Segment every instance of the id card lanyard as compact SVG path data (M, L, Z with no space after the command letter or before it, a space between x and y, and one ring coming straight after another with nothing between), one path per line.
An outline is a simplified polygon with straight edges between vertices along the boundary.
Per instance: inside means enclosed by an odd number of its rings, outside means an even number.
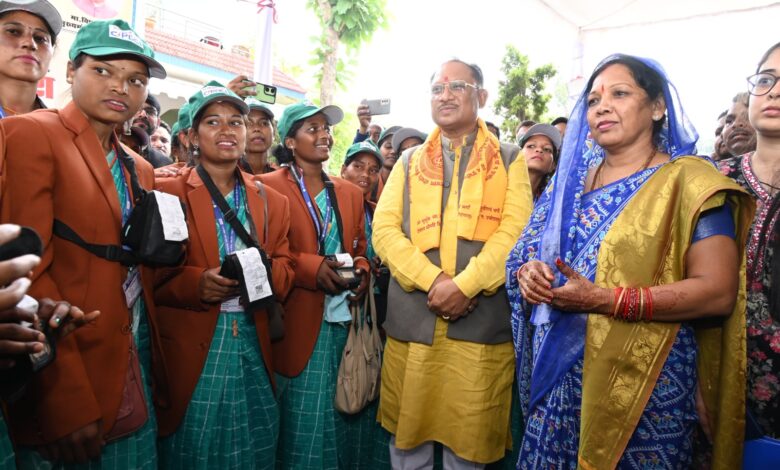
M326 199L326 211L324 217L321 219L319 214L316 210L311 197L304 183L297 173L295 167L291 164L289 168L294 177L298 185L308 209L311 218L314 224L318 239L318 246L320 254L324 253L325 246L324 245L328 230L327 224L331 217L332 208L329 194L326 189L325 195Z
M142 293L143 289L140 276L140 271L135 265L129 268L127 277L123 283L123 289L130 318L131 332L136 333L140 324L140 315L142 314L135 306ZM125 193L124 201L120 201L122 225L126 223L132 211L132 195L131 190L127 182L120 152L120 148L116 141L113 142L114 162L110 165L109 170L112 171L113 165L119 165L119 171L121 179L121 183L124 187Z
M369 205L366 203L364 203L364 209L365 223L368 230L368 233L372 233L372 221L373 215L371 214Z
M237 235L233 229L225 220L222 212L213 200L212 201L213 209L216 220L225 245L225 255L232 254L235 250ZM240 183L237 178L234 186L233 197L237 214L242 202L240 187Z
M123 185L125 189L125 196L124 201L120 202L122 205L122 221L123 225L126 223L132 211L132 205L131 201L132 197L130 188L127 182L123 166L118 162L120 165L120 169L119 169ZM119 159L118 149L115 146L114 150L117 159Z
M109 170L111 172L113 165L118 164L120 166L119 170L121 178L125 191L125 196L124 201L120 201L122 225L126 223L132 211L132 201L133 197L130 186L127 183L125 172L125 167L122 163L122 156L120 153L120 147L115 139L112 144L114 153L114 162L110 165Z

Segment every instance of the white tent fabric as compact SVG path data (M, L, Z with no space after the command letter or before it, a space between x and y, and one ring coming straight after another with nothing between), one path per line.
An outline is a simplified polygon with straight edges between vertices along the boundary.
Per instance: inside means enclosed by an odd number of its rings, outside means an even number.
M536 0L551 10L565 22L582 33L601 30L621 28L670 21L677 21L717 15L723 15L766 8L780 3L772 0L622 0L600 1L564 0Z
M654 58L662 64L678 88L683 104L700 134L699 150L709 153L714 137L713 132L718 114L728 108L733 95L746 89L745 77L753 73L761 54L770 46L780 40L777 27L780 17L780 2L763 0L622 0L600 1L564 0L531 0L555 20L556 36L575 45L568 61L569 69L560 69L568 78L569 108L584 85L586 78L600 60L612 53L621 52Z

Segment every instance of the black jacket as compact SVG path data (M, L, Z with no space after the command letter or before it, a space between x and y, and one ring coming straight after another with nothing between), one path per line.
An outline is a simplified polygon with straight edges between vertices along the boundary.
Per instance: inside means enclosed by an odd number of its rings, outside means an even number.
M173 163L172 159L166 156L150 146L147 146L145 150L142 152L142 156L155 168L159 168Z

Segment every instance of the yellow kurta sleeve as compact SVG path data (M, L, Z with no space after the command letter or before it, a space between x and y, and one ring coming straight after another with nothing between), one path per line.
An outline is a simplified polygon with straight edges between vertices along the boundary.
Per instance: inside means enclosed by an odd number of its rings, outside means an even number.
M516 243L530 216L533 206L530 183L526 163L521 153L509 167L507 173L508 181L507 192L503 207L502 219L498 228L486 242L479 255L472 257L465 269L453 279L457 286L467 297L472 298L484 291L488 295L492 295L505 281L505 265L508 254Z
M378 255L388 266L393 276L402 288L407 291L417 289L427 292L435 279L442 272L441 268L431 263L424 253L407 238L402 229L403 207L403 195L405 183L405 170L403 165L400 161L394 167L383 189L382 195L376 207L373 223L372 241L374 248Z

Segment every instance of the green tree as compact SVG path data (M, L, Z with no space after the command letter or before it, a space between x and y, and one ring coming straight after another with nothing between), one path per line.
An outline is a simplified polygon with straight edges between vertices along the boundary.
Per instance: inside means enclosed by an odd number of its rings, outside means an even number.
M512 45L507 45L505 56L502 60L502 66L501 71L506 79L499 81L498 96L494 104L494 111L504 118L502 130L512 136L518 123L528 119L539 121L546 111L551 95L545 92L545 82L557 74L553 64L547 64L535 69L529 68L529 58Z
M339 177L347 150L351 145L359 124L357 116L354 112L348 112L345 108L344 113L344 119L338 124L332 128L334 143L330 153L330 157L327 163L327 169L328 173ZM348 109L356 109L358 104L354 104Z
M344 86L344 75L346 71L346 65L339 55L340 45L345 45L348 53L355 53L362 44L370 40L374 32L381 27L386 27L385 14L386 0L307 0L307 6L318 15L322 28L319 47L314 54L314 62L322 64L320 75L320 102L324 105L332 104L337 85Z

